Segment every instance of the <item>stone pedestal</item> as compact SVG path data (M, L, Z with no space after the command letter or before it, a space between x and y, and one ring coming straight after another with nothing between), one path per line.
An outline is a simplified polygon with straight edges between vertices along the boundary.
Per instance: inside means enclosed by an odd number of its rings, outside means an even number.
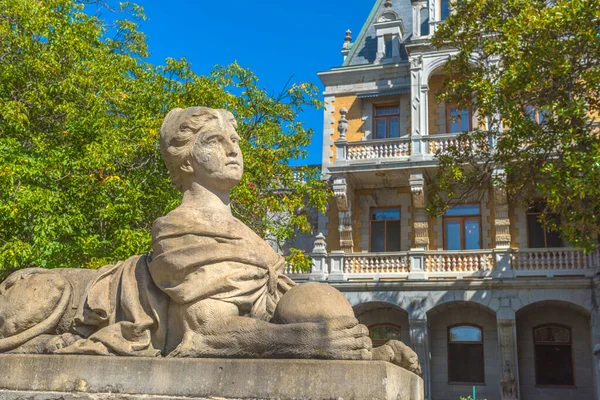
M129 399L133 400L150 399L206 399L210 398L233 399L249 398L258 399L371 399L423 400L423 380L415 374L386 362L378 361L267 360L233 359L185 359L44 355L0 355L0 400L36 399Z

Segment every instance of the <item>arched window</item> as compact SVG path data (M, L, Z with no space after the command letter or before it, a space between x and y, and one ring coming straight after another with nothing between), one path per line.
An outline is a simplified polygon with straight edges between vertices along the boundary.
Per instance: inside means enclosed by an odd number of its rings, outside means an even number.
M567 386L574 386L574 375L571 331L569 327L558 325L543 325L533 328L536 377L536 385Z
M390 340L401 340L401 329L399 326L391 324L377 324L369 327L369 333L374 347L380 346L384 344Z
M448 327L448 380L452 383L485 383L483 343L483 331L479 326L462 324L454 326Z

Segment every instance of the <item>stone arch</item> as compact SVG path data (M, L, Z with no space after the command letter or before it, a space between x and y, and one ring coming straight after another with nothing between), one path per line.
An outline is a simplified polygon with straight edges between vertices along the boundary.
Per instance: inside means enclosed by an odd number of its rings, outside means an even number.
M369 301L357 305L353 307L356 317L360 323L368 327L371 334L373 327L388 325L396 327L400 329L400 338L404 343L409 343L410 339L409 317L408 312L397 305L384 301Z
M421 85L427 86L430 79L432 75L444 66L449 60L449 56L445 57L436 57L431 59L423 58L423 71L421 77Z
M452 55L449 54L445 56L438 56L431 58L423 57L423 70L421 76L421 85L427 86L430 79L433 74L441 69L449 60ZM471 57L469 62L474 62L476 58Z
M571 310L577 313L586 318L591 318L592 310L587 308L583 305L578 304L573 301L557 299L548 299L544 300L536 301L524 304L515 311L516 317L518 318L528 312L537 308L546 306L551 307L553 306Z
M428 297L426 302L423 303L423 312L428 314L433 310L448 303L459 303L465 305L470 305L482 308L495 315L499 307L494 307L491 301L492 299L492 292L489 290L477 290L475 291L447 291L447 292L437 296L433 295Z
M521 290L518 294L518 299L510 302L516 313L519 313L523 308L534 305L537 303L548 302L570 306L584 315L589 316L594 310L591 290L579 289L539 290Z
M482 310L492 315L496 316L496 310L492 309L486 304L478 301L468 300L454 300L446 299L442 298L436 305L432 307L427 310L427 315L429 319L429 317L437 314L442 313L448 309L456 307L471 307Z

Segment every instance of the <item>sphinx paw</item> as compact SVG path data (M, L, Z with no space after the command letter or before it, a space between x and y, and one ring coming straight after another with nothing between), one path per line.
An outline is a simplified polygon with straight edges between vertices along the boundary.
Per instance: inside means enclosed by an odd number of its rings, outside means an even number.
M372 352L374 361L375 360L387 361L419 375L421 374L421 369L417 354L409 347L402 342L395 340L391 340L382 346L375 348Z

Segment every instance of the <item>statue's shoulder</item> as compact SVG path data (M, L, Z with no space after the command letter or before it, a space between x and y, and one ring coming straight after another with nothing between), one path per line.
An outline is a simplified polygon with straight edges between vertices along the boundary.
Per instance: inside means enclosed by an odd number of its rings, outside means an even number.
M224 222L223 218L210 210L186 207L180 206L171 211L166 215L155 220L152 227L152 235L154 239L161 237L187 233L193 233L204 234L219 230L220 223Z

